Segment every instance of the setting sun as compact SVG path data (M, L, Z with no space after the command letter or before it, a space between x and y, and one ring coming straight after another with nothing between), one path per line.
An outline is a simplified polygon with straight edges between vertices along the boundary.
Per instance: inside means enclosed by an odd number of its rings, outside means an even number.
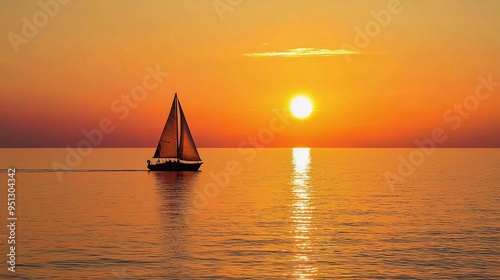
M294 116L301 119L308 117L311 113L313 108L311 100L307 97L303 96L299 96L294 98L291 103L290 108Z

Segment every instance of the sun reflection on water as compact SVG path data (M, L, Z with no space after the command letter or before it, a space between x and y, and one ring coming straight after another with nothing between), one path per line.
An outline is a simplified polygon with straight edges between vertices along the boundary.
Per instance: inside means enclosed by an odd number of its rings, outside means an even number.
M292 164L293 168L291 184L292 196L291 214L290 218L292 229L292 237L295 243L293 266L293 271L292 276L296 279L313 279L317 272L317 268L312 255L313 251L311 237L311 229L313 229L313 208L311 205L312 193L311 191L312 187L309 182L309 172L311 159L310 152L310 148L293 148L292 155Z

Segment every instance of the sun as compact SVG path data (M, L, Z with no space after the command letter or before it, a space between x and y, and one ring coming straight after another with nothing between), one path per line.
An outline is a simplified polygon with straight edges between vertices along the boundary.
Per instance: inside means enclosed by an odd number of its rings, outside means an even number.
M291 103L290 108L292 113L296 118L303 119L308 117L312 112L313 106L311 101L308 97L302 96L298 96L293 99Z

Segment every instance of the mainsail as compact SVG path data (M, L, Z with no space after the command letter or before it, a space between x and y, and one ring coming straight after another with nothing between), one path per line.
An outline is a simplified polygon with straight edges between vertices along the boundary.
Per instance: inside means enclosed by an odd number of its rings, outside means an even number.
M179 102L180 115L181 129L180 138L180 142L178 155L180 159L184 160L193 161L200 161L201 159L197 150L196 146L185 117L180 103Z
M176 94L173 101L170 113L164 128L154 155L153 158L176 158L188 161L202 161L199 155L181 106ZM179 128L179 122L178 113L180 113L180 131Z

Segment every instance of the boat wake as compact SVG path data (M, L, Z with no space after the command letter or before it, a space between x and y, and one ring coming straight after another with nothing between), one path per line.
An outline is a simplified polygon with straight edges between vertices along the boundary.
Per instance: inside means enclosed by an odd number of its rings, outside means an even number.
M61 170L51 169L17 169L16 167L16 173L49 173L62 172L67 173L65 172L80 173L88 173L109 172L148 172L148 170L146 169L65 169ZM0 172L7 172L7 169L0 169Z

